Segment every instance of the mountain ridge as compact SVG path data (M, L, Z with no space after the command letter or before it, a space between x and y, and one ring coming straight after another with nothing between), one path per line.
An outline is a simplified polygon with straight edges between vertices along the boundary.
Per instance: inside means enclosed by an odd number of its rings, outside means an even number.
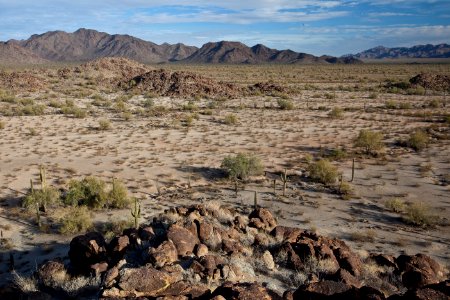
M413 58L450 58L450 45L445 43L435 45L429 44L421 45L417 45L410 47L396 47L390 48L382 46L378 46L355 54L349 54L342 57L352 57L358 59L390 59Z
M281 50L273 49L261 44L250 47L242 43L231 41L209 42L198 48L194 46L188 46L181 43L173 44L164 43L160 45L125 34L110 34L90 29L81 28L72 33L59 30L46 32L41 34L34 34L25 40L10 40L6 42L0 43L0 64L10 63L35 64L40 64L48 62L73 62L88 61L104 57L123 57L143 63L162 63L171 62L194 63L254 64L272 63L289 64L302 64L357 63L357 59L340 58L328 56L318 57L310 54L297 52L290 50ZM19 53L18 57L12 54L15 52Z

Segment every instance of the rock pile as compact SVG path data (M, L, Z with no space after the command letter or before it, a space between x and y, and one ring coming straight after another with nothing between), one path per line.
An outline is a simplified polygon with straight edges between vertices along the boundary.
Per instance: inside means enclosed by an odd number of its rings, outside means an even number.
M46 83L43 79L39 78L27 71L15 72L10 72L0 71L0 87L3 89L21 91L35 91L41 89L45 87Z
M54 284L89 274L99 279L95 292L101 299L111 299L143 297L147 299L286 299L450 299L450 281L439 264L426 255L401 255L397 258L381 254L372 254L364 259L351 250L342 240L328 238L297 228L280 226L268 209L260 208L252 211L248 217L217 205L196 205L170 209L149 224L136 229L127 229L107 243L101 234L89 233L73 238L69 253L70 265L65 266L58 262L48 262L39 268L36 276L41 292L33 292L32 297L47 297L61 296L64 289L62 284ZM5 289L0 297L17 293L26 298L21 291Z
M410 79L410 83L414 86L420 86L426 89L436 90L441 91L449 91L450 89L450 76L438 74L424 73L422 73L415 76Z
M218 82L191 72L173 72L162 69L155 70L139 75L129 80L121 82L120 85L123 89L142 92L150 92L162 96L190 97L201 96L216 98L214 97L235 97L241 93L241 89L233 84Z

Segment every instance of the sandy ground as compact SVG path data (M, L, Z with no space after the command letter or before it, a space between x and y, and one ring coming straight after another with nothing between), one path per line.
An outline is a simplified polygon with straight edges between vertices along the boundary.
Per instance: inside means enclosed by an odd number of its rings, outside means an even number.
M448 140L434 140L427 149L419 153L394 145L397 140L406 138L411 129L430 126L427 119L410 115L423 109L421 105L440 96L397 95L380 93L375 99L369 98L369 92L334 91L332 100L323 96L331 92L324 90L306 90L292 98L296 109L285 111L277 109L277 98L260 96L224 101L209 114L200 114L190 127L184 127L182 121L190 112L178 109L188 101L184 99L154 98L155 104L175 108L162 117L135 117L126 122L118 114L93 106L94 115L81 119L55 114L41 116L1 117L6 127L0 131L0 199L0 224L3 238L8 240L9 246L1 251L0 275L7 272L10 252L14 254L16 268L23 273L32 272L40 262L58 256L67 259L68 243L72 237L57 234L54 227L49 227L49 233L42 233L36 228L33 214L24 212L18 208L22 194L28 191L30 178L37 181L40 164L46 166L48 181L58 187L63 187L72 178L81 178L88 175L98 176L109 182L113 177L121 179L129 189L132 195L142 200L143 222L169 207L209 201L216 201L249 212L253 204L254 191L258 192L259 205L270 208L276 215L280 224L300 227L345 240L364 256L369 252L381 252L393 255L423 253L430 255L445 265L450 265L450 226L442 226L426 229L406 225L399 214L388 211L383 204L387 199L398 198L408 201L423 201L429 205L434 213L448 220L450 209L450 187L444 179L450 175L450 149ZM344 148L351 153L354 149L352 141L362 128L384 132L386 145L384 158L370 158L355 154L335 162L346 181L350 181L352 158L356 159L355 180L351 183L354 193L350 200L345 200L321 185L308 182L303 175L306 168L305 158L329 149ZM227 155L239 152L253 152L261 158L269 175L247 184L236 196L231 183L217 175L222 159ZM93 218L98 223L131 218L129 209L94 212ZM290 175L286 197L281 196L280 180L274 196L272 182L285 167ZM413 109L391 110L384 108L387 100L410 103ZM327 112L334 107L347 108L342 119L330 119ZM98 121L101 117L111 120L112 130L98 131ZM222 121L227 114L236 114L238 121L237 125L226 125ZM135 96L127 102L131 110L144 101L143 96ZM200 113L209 101L204 99L196 102ZM78 106L86 106L91 99L76 99ZM371 238L355 239L355 233L366 235ZM58 209L50 209L48 216L57 219L53 214ZM31 97L39 98L39 93L32 93ZM190 176L192 188L187 186ZM339 84L332 82L326 88Z

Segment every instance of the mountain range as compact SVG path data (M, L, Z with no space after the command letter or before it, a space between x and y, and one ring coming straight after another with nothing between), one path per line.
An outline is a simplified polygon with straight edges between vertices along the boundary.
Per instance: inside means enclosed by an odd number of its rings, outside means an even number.
M450 45L446 44L442 44L436 45L426 44L428 45L418 45L411 47L403 47L389 48L381 46L376 47L356 54L351 54L343 57L352 57L358 59L389 59L412 58L450 58Z
M263 63L300 63L305 64L320 63L324 64L333 63L358 63L357 59L350 57L340 58L329 56L318 57L310 54L296 52L289 50L280 50L272 49L260 44L250 47L238 42L231 42L225 41L208 43L199 48L182 44L169 44L165 43L160 45L128 35L111 34L83 28L71 33L60 31L52 31L37 35L33 35L26 40L11 40L0 43L0 64L12 64L16 63L27 64L39 64L51 62L76 62L87 61L103 57L125 57L143 63L160 63L169 62L202 63L256 64Z

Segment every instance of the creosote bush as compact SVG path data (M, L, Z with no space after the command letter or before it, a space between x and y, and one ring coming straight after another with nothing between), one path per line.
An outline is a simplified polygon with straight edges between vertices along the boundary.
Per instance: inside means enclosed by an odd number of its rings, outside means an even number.
M384 205L387 209L397 213L400 213L404 211L406 206L405 202L402 200L397 198L393 198L393 199L386 200Z
M329 185L329 184L333 184L336 182L338 174L337 169L337 167L336 167L327 160L325 159L321 159L316 162L311 163L308 167L308 170L310 178L314 181Z
M354 146L357 147L363 148L366 154L370 154L374 151L382 149L384 145L382 141L383 139L383 134L381 133L363 129L359 133L359 134L354 141Z
M405 210L405 214L403 218L406 223L411 224L417 226L426 227L434 224L434 219L436 218L430 214L429 208L425 203L421 202L414 202L407 206Z
M112 188L110 192L108 194L108 201L109 207L116 208L124 208L128 207L131 202L131 199L129 198L127 189L123 183L119 180L117 179L113 179Z
M112 126L111 125L110 121L106 119L101 119L101 121L100 119L98 123L99 125L99 130L104 131L111 129Z
M230 125L234 125L238 123L238 119L236 115L233 114L229 114L225 116L224 120L224 124Z
M292 110L294 107L294 105L292 101L288 99L278 99L277 103L278 103L279 108L283 110Z
M417 151L420 151L424 149L428 146L429 140L427 133L421 130L417 130L410 134L409 138L406 143L407 146Z
M260 158L252 154L239 153L235 156L228 156L223 159L221 166L228 174L230 178L240 179L245 180L250 176L259 175L263 173L264 168Z
M22 207L34 210L37 204L41 206L46 207L50 205L57 204L60 202L60 192L55 188L50 186L43 189L35 189L33 193L29 192L22 202Z
M85 206L80 207L70 207L69 211L65 217L61 221L60 233L65 234L70 234L83 233L92 228L93 224L89 209Z
M105 191L106 183L102 180L92 176L88 176L90 177L86 177L80 181L76 180L71 180L69 183L69 188L65 197L64 202L67 205L77 206L80 205L85 205L94 208L101 208L105 205L107 198L107 194Z
M339 119L343 118L343 109L338 107L336 107L332 109L328 114L329 117L333 119Z

